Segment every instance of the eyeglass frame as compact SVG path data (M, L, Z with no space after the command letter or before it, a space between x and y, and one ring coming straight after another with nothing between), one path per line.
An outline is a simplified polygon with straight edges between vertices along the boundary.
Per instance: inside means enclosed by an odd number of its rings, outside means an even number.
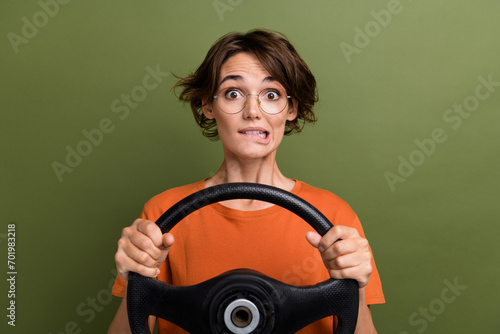
M228 87L220 90L217 94L218 95L213 95L213 99L217 99L217 104L222 111L227 114L232 115L238 114L246 108L248 101L248 97L251 95L255 95L257 98L258 105L260 110L269 115L277 115L283 112L283 111L286 107L287 106L289 101L288 100L292 98L289 94L288 96L286 91L282 91L284 92L287 99L286 103L283 108L284 109L280 110L278 113L269 113L264 110L261 106L261 102L259 97L261 93L265 90L270 88L265 88L261 90L258 94L251 94L241 89L233 87ZM218 102L218 98L220 94L223 90L227 90L231 89L231 88L239 90L245 93L246 98L245 101L243 108L236 112L232 113L227 112L222 109ZM282 89L276 88L272 88L276 90L280 90Z

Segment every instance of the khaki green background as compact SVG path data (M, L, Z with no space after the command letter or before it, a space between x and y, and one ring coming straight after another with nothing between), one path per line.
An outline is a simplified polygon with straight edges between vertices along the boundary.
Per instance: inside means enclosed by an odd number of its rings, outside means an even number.
M149 198L168 188L207 178L218 169L222 157L220 143L205 139L193 121L187 105L180 104L170 89L176 81L171 73L125 116L121 101L122 112L113 112L112 103L124 94L139 93L148 67L183 76L196 69L211 45L222 34L262 27L284 32L310 66L317 79L320 99L316 109L319 123L285 139L279 150L279 163L284 174L334 192L348 202L361 218L381 275L387 304L372 307L378 333L497 333L500 322L498 312L500 257L498 248L500 183L499 158L500 87L479 90L488 95L467 118L444 119L454 104L472 103L481 76L500 83L500 2L493 0L465 1L402 0L397 1L227 1L73 1L55 6L53 0L8 1L0 3L1 193L1 333L104 333L117 308L118 298L110 300L108 284L114 276L114 252L122 228L131 224ZM17 254L16 327L7 326L6 243L7 224L16 222ZM81 131L95 129L107 118L112 128L82 161L59 180L52 166L54 162L66 164L67 146L73 149L86 138ZM421 164L391 190L384 173L397 174L401 156ZM415 141L428 139L435 128L441 129L446 139L422 160ZM389 7L397 12L384 27L374 17ZM463 286L457 295L449 291L442 297L445 281ZM29 37L16 47L11 41L13 34L23 39L23 30ZM359 47L347 58L340 45ZM24 26L35 19L37 32ZM359 36L367 28L369 41ZM52 16L42 13L45 6Z

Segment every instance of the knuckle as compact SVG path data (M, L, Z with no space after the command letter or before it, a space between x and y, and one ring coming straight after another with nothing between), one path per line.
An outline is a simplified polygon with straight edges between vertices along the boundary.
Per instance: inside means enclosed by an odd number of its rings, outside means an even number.
M147 221L145 221L141 223L142 227L145 232L145 233L149 233L151 230L151 224Z
M146 264L150 258L149 254L145 253L146 252L141 252L141 253L138 257L138 261L142 264Z
M131 228L129 227L127 227L123 229L121 235L122 238L128 238L128 237L130 234L130 230Z
M344 263L343 259L340 257L338 257L332 260L333 265L337 267L338 268L342 268Z
M333 232L333 233L338 234L340 234L342 230L341 226L340 225L336 225L332 228Z
M152 255L152 258L156 260L160 259L163 253L163 251L161 249L157 248L155 248Z
M122 258L122 257L121 253L117 252L115 255L115 262L117 265L118 267L121 262Z
M156 273L156 268L151 268L141 265L137 265L136 269L134 271L146 277L154 277Z
M118 268L119 267L125 267L125 265L127 261L128 257L122 252L117 252L115 255L115 262Z
M368 276L364 276L357 279L357 280L359 283L360 287L363 287L367 285L369 281L369 274Z
M117 271L120 277L121 277L126 280L128 279L128 271L119 269L117 269Z
M152 241L156 241L155 240L159 243L161 243L162 238L162 234L160 229L159 228L156 224L152 222L148 222L144 229L144 234L146 234Z
M118 249L121 249L125 247L126 245L126 241L122 238L120 238L117 243L118 245Z
M157 232L157 225L154 223L150 221L147 221L144 227L147 234L153 234Z
M373 270L373 268L371 264L368 264L366 267L366 269L368 276L372 274Z
M342 279L347 278L344 275L344 274L343 270L329 270L330 276L333 278L338 279Z
M339 275L341 279L352 278L349 275L349 271L346 269L340 269L338 272Z
M339 242L334 243L332 247L333 251L337 253L338 254L343 254L345 248L343 243L339 241Z
M151 239L145 237L138 240L138 244L139 248L143 249L144 250L148 249L151 245L152 244Z

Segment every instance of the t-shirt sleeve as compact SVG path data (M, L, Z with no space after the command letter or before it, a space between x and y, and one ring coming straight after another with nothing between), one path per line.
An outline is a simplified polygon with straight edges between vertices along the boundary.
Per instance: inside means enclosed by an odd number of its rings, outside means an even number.
M115 280L115 282L112 288L112 295L119 297L124 297L125 292L126 282L122 277L118 275Z

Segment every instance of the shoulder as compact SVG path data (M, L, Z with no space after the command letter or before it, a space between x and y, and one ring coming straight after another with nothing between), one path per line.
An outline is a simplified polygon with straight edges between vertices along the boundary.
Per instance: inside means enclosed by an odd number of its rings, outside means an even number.
M338 210L343 210L352 211L351 207L341 198L335 194L330 191L313 186L301 181L296 181L299 183L299 187L297 195L307 201L313 202L321 204L326 203L330 206L334 206Z
M357 218L355 213L348 203L338 196L330 191L313 186L301 181L297 181L299 186L298 191L294 193L314 206L320 211L335 225L351 225L353 221Z
M199 190L203 189L203 181L199 181L197 182L173 188L166 190L159 194L151 198L144 206L142 217L154 221L164 212L169 208L182 199L186 197Z

